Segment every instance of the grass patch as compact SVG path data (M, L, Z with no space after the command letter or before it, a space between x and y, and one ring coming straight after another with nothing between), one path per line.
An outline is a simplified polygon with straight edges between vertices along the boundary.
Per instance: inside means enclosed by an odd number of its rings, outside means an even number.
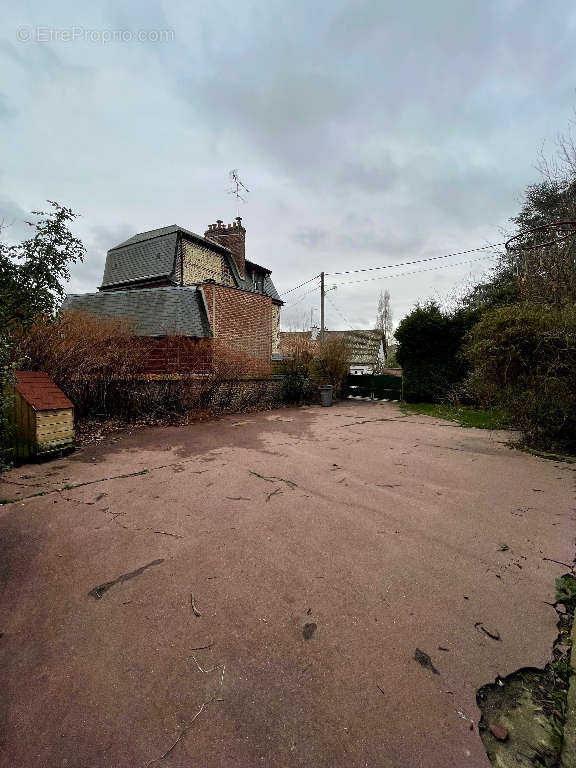
M423 403L402 403L401 407L404 413L425 415L456 422L464 427L471 427L483 429L506 429L507 425L501 412L497 409L481 409L470 406L456 406L445 404Z

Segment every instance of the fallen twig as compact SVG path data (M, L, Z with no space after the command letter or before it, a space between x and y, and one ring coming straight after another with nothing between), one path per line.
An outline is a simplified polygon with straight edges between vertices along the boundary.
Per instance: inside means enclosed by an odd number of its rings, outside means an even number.
M184 536L176 534L169 532L158 530L153 530L153 533L167 536L172 537L179 539L183 539L185 537Z
M546 557L543 557L542 560L545 561L554 562L554 563L562 565L571 569L573 569L576 567L574 563L571 565L562 561L560 561Z
M280 488L276 488L275 490L268 494L267 495L265 500L267 504L269 502L271 497L282 492Z
M211 699L203 703L190 722L173 743L161 756L152 760L145 764L144 768L149 768L149 766L161 761L165 759L169 755L188 732L194 722L206 707L210 703L215 699Z
M191 653L191 657L194 661L198 669L203 673L207 674L212 672L220 668L220 665L216 665L209 669L205 669L201 667L195 656Z
M202 615L201 614L195 603L194 596L193 594L190 595L190 599L191 607L193 612L196 617L200 617Z
M250 470L249 473L267 482L282 482L292 489L298 487L296 483L294 482L280 477L274 476L267 477L257 472Z

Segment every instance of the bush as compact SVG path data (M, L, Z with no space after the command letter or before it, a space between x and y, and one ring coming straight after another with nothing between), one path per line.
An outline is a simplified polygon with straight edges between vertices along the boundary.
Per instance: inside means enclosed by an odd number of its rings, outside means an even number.
M307 372L303 370L288 370L285 374L282 381L283 389L283 398L286 403L291 404L302 402L310 387L310 379Z
M31 370L42 370L48 373L74 404L77 417L82 418L103 415L127 415L135 410L134 400L140 388L138 382L146 357L146 348L142 339L134 336L128 323L118 320L104 320L79 312L63 312L54 320L46 319L37 322L26 331L22 331L17 341L18 356L22 367Z
M485 313L472 331L464 352L475 368L471 386L490 392L494 401L504 409L511 423L524 432L529 442L546 447L561 445L569 449L576 447L576 308L524 303L496 309Z
M284 401L289 404L299 403L310 398L312 393L311 380L312 365L316 343L308 334L296 332L285 346L284 350L286 354L283 367L283 379L282 384Z
M413 311L402 320L395 334L398 344L396 355L398 361L403 370L404 399L409 402L440 402L452 395L454 386L462 381L469 368L469 364L461 353L462 342L476 317L475 313L463 310L450 314L442 311L436 302L432 301L422 306L417 305Z
M312 372L319 385L331 384L336 390L340 387L342 382L348 374L350 368L351 352L345 336L326 334L323 338L319 339L313 363Z
M285 346L287 357L284 364L284 378L283 382L284 398L286 402L293 403L318 399L318 385L331 384L337 391L348 373L350 364L350 349L344 336L325 334L324 338L312 339L307 333L295 333L293 338Z
M13 355L14 357L13 342L11 336L4 332L0 332L0 473L10 465L10 458L13 434L13 427L11 415L13 400L12 394L14 379L13 373L14 365Z
M244 409L270 403L272 398L266 381L256 382L247 380L256 375L267 377L269 373L269 361L257 361L241 350L233 349L214 340L209 345L191 344L179 337L169 337L164 340L166 353L179 360L175 373L171 376L146 374L153 342L147 338L134 336L129 323L119 320L105 320L80 312L63 312L56 319L38 322L18 337L17 353L23 368L46 371L75 405L75 415L80 420L116 417L128 421L147 416L160 417L170 414ZM179 375L189 370L191 375Z

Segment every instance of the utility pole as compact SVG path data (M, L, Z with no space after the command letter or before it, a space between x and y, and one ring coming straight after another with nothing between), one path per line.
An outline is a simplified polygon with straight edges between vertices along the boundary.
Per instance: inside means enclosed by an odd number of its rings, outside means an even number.
M324 301L325 297L325 273L321 271L320 276L321 306L320 304L321 317L320 324L321 322L320 334L321 339L324 335L325 325Z

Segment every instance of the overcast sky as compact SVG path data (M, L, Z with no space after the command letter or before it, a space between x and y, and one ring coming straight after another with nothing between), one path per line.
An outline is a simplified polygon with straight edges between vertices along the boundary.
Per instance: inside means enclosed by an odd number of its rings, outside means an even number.
M26 213L52 198L82 214L75 229L88 247L87 261L74 269L70 292L94 291L100 281L107 249L134 233L176 223L201 234L218 217L230 222L237 213L235 199L227 193L229 170L236 167L251 192L241 210L247 230L247 257L271 269L280 293L319 273L400 263L498 242L508 218L516 212L524 187L539 177L534 167L543 144L552 150L557 133L567 130L576 102L576 7L573 0L302 0L126 2L32 2L5 4L0 35L0 218L11 225L8 236L20 238ZM328 294L327 327L372 327L380 289L389 289L396 321L418 300L445 296L488 267L490 259L449 268L339 287ZM285 326L301 325L319 303L317 292L303 295L311 285L286 295ZM447 259L442 265L476 258L481 253ZM343 281L328 277L327 286Z

